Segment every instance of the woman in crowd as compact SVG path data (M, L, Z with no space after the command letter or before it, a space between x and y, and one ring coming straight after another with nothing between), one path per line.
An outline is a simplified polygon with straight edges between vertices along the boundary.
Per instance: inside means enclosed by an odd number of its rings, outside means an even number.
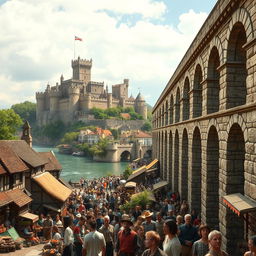
M222 236L220 232L216 230L214 230L210 232L208 236L209 244L209 250L208 254L205 255L207 256L227 256L229 255L225 252L221 250L222 238Z
M177 225L174 221L170 220L167 220L164 225L165 241L164 239L163 245L163 249L165 253L169 256L179 256L181 252L181 245L179 240L177 236L177 232L178 230Z
M149 231L146 233L146 237L145 244L148 249L147 249L143 252L142 256L166 256L168 255L164 252L158 247L160 242L160 237L158 233L154 231Z
M141 225L137 227L137 231L135 231L137 234L137 244L139 249L138 250L136 255L139 256L141 256L145 249L145 238L144 227Z
M193 244L192 251L192 255L195 256L204 256L209 250L208 241L208 237L210 230L208 226L206 225L200 225L199 230L199 234L201 238L201 239L197 241Z
M256 235L255 235L251 237L250 238L248 241L248 245L249 251L248 251L243 255L246 256L255 256L256 254Z

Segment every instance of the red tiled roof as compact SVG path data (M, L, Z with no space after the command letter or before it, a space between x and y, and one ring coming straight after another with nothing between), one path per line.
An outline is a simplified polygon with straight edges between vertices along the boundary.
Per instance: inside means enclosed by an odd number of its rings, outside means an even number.
M104 135L107 136L112 136L112 132L109 130L103 130Z
M5 169L4 170L4 166L0 163L0 175L5 174L7 173Z
M47 160L47 162L45 166L45 170L48 171L57 170L61 170L62 168L62 167L58 160L54 154L53 152L39 152L40 155Z
M130 119L131 117L129 113L122 113L120 114L122 118L126 119Z
M134 137L137 138L152 138L152 135L149 134L141 131L140 131L136 132L136 133Z
M16 205L20 207L24 206L28 204L33 200L23 192L23 191L19 189L16 189L12 190L6 191L6 193L12 200Z
M45 159L41 158L39 154L35 151L23 140L11 140L7 141L0 141L0 148L2 143L3 144L4 144L11 148L22 160L31 166L35 168L43 165L46 164L47 161Z
M13 200L5 193L7 192L0 192L0 207L4 206L12 202Z
M5 142L6 141L0 141L0 157L1 163L7 170L11 174L25 171L29 169L25 164L19 157Z

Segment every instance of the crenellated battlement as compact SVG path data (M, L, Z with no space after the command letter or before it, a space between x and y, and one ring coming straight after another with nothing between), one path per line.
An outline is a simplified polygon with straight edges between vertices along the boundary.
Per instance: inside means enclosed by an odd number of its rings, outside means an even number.
M80 87L75 85L71 85L68 89L68 93L71 94L80 94Z
M51 90L49 93L49 96L52 97L60 97L61 96L61 92L59 90L53 89L55 90Z
M92 59L88 60L84 59L80 59L80 58L79 56L77 60L72 60L71 65L72 65L72 69L73 68L79 65L82 66L90 67L91 69L92 65Z
M36 99L43 99L45 96L45 92L36 92Z
M104 87L104 82L97 82L91 81L90 80L89 85L96 85Z

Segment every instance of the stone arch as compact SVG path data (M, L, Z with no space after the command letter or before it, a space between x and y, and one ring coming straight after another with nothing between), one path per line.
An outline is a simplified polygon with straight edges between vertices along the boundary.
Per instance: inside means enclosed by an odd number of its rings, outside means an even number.
M188 133L186 128L184 128L182 138L182 149L181 174L180 176L181 180L180 182L181 186L180 185L181 199L183 200L187 200L188 198L188 163L189 159L188 154Z
M183 93L183 121L189 119L190 107L189 94L190 88L190 84L189 79L190 78L186 77L184 82Z
M231 117L227 126L227 129L226 130L229 135L232 126L237 123L241 128L243 132L243 135L246 143L248 140L248 130L246 126L246 124L242 116L238 114L236 114Z
M226 168L225 193L228 194L239 193L244 194L245 174L244 176L245 168L244 170L245 154L245 143L243 131L239 124L235 122L231 128L228 135L226 160ZM244 224L243 220L230 210L226 208L226 214L225 218L226 224L226 229L227 247L231 250L228 252L230 255L234 255L237 248L237 244L244 239Z
M207 63L209 63L210 54L213 48L216 47L217 51L218 50L220 61L220 65L224 64L225 63L224 58L224 52L222 43L219 37L217 36L216 35L212 41L211 41L208 54L206 55L208 56ZM208 76L207 77L208 79Z
M161 161L160 156L161 158L161 134L159 131L158 136L158 151L157 152L158 160ZM161 165L161 162L160 163Z
M206 104L207 108L207 114L213 113L219 111L220 99L220 73L218 67L219 69L220 63L220 57L218 49L214 46L211 50L208 61L207 76L207 100Z
M168 116L169 108L168 104L168 100L167 98L165 105L165 125L168 125Z
M170 100L170 113L169 120L169 124L173 124L174 109L174 104L173 95L171 95Z
M165 124L165 107L163 103L162 108L162 123L161 121L162 124L160 125L164 126Z
M195 69L194 75L193 92L193 116L194 118L198 117L202 115L202 87L201 83L203 80L202 67L198 64Z
M201 135L200 131L198 127L195 127L193 134L192 145L192 168L191 189L191 205L193 211L193 209L198 213L202 212L201 211L201 186L202 188L201 180L202 156L201 139Z
M206 182L207 186L206 187L206 206L205 204L206 212L205 210L206 223L213 229L219 229L219 139L217 130L215 126L211 126L208 133L207 142L207 161Z
M216 120L215 118L211 119L210 118L208 125L207 134L209 134L211 127L214 126L217 131L218 134L220 131L219 125Z
M177 129L175 133L174 146L174 167L172 180L172 184L173 192L177 192L178 190L179 173L179 134Z
M254 37L254 29L252 19L249 12L244 8L241 8L237 10L233 14L231 20L229 23L229 27L227 31L227 36L225 42L224 49L227 49L228 47L228 41L232 32L234 25L239 22L242 23L245 29L246 37L248 42L252 40ZM225 51L224 54L224 61L227 61L227 51Z
M172 181L173 165L173 138L172 131L170 131L169 134L169 169L167 175L167 179L169 182Z
M205 80L206 76L205 72L205 68L204 63L201 56L199 56L196 61L194 67L195 67L194 70L194 74L195 76L196 67L199 65L201 67L202 71L202 81ZM194 75L193 78L194 80Z
M168 134L166 130L164 133L165 134L164 141L164 175L163 177L165 181L167 178L167 171L168 161L167 163L168 155Z
M176 123L180 121L180 90L178 86L176 93L175 108L175 121Z
M127 150L125 150L121 153L120 154L120 161L123 162L130 162L131 160L131 152Z
M226 95L227 99L226 106L227 109L246 104L247 89L246 84L247 74L248 74L246 66L246 61L247 57L246 55L246 51L243 46L247 43L246 31L244 25L238 20L233 26L228 39L227 50L226 76Z

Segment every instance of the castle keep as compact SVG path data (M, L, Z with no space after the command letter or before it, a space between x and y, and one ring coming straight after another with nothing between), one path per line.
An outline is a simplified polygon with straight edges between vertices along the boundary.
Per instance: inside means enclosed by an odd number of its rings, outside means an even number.
M54 86L47 85L45 92L36 92L37 110L37 123L40 127L54 121L60 120L66 123L72 122L88 115L90 110L94 107L102 109L105 109L113 107L133 107L137 113L143 116L145 120L147 117L147 107L145 101L140 93L138 95L135 100L132 96L128 97L129 80L125 78L122 84L117 84L112 86L112 93L108 91L108 86L104 87L104 82L95 82L91 81L91 76L92 60L82 60L79 56L77 60L72 60L73 77L65 81L62 75L60 79L60 84L56 83L56 85Z

